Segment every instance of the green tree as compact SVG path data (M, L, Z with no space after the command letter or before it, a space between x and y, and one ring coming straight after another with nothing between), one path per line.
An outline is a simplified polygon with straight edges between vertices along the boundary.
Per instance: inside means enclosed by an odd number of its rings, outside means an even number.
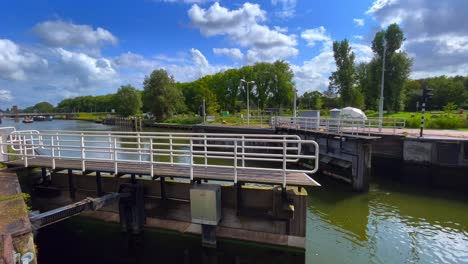
M168 75L168 74L163 68L158 70L154 70L150 75L146 77L143 83L143 87L144 87L142 99L144 107L148 110L160 121L170 117L179 110L183 109L183 96L181 91L177 88L173 77Z
M300 100L299 107L301 109L311 109L318 110L322 108L323 104L323 96L321 92L317 91L311 91L313 92L308 92L304 93L300 98L299 96L299 102Z
M126 85L120 87L117 92L114 96L114 100L116 108L116 112L120 115L125 116L134 115L140 111L142 103L139 92L135 88L130 85Z
M336 92L340 94L341 101L344 106L352 105L359 100L354 87L356 80L356 75L354 63L355 55L351 48L347 39L340 42L336 41L333 42L333 47L334 57L336 64L337 70L331 74L330 78L330 84L336 88Z
M41 102L34 105L35 106L25 108L23 111L27 113L49 113L54 112L55 109L53 105L47 102Z
M384 42L386 42L385 59L384 98L385 98L384 105L385 110L397 112L403 108L403 85L408 80L412 62L405 52L399 51L400 48L404 40L404 34L400 27L396 24L390 24L387 29L377 32L372 43L372 49L374 53L374 58L371 63L373 78L370 80L372 89L376 89L371 94L371 96L379 95L378 98L380 98L380 87L384 49Z

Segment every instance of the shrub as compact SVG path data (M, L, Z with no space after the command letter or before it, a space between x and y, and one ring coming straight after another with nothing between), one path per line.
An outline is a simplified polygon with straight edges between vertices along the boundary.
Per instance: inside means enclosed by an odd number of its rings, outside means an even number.
M438 129L454 129L463 127L463 121L460 117L450 116L446 115L448 116L440 116L439 118L429 119L427 123L427 128Z

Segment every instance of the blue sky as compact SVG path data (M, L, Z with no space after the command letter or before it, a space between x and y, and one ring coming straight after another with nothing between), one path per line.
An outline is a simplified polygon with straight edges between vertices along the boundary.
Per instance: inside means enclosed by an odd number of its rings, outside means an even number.
M269 0L257 1L159 0L109 1L53 1L39 0L29 1L1 1L0 18L0 109L16 104L25 107L41 101L49 101L55 104L64 98L91 94L95 95L115 92L120 85L129 84L141 88L143 79L154 69L165 68L179 81L190 81L209 74L262 61L284 60L289 62L295 74L296 86L300 92L326 89L329 75L335 68L331 48L332 41L346 38L350 41L358 61L368 61L372 56L370 43L375 32L393 22L399 23L405 31L407 40L402 49L413 58L412 77L417 78L443 74L452 75L459 74L466 75L468 70L468 27L465 12L468 8L468 1L460 0L434 1L373 0L343 1Z

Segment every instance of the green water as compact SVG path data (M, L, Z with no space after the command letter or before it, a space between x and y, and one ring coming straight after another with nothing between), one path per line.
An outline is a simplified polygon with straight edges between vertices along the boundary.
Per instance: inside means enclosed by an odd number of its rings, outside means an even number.
M307 250L306 255L307 263L468 263L468 200L466 194L419 189L414 186L407 186L383 180L372 182L369 193L357 194L348 190L345 186L337 185L336 182L318 178L324 186L309 191L309 210L307 216Z
M304 257L296 252L282 252L276 249L266 249L257 245L250 245L231 243L222 243L217 253L220 263L303 263L305 258L305 263L468 263L468 194L464 193L457 193L419 188L413 185L406 185L390 181L380 175L375 176L368 193L361 194L350 191L348 186L321 176L316 177L323 187L308 189L309 197L307 220L307 249ZM101 263L134 263L135 259L127 256L126 246L117 226L91 224L85 221L74 220L39 231L38 247L46 263L81 263L93 257ZM176 236L169 234L146 234L142 240L145 259L142 263L152 263L151 259L153 255L161 255L165 261L159 263L184 263L188 258L193 259L193 263L209 263L209 259L199 246L198 239ZM76 121L57 121L50 122L39 122L29 125L20 124L21 127L47 129L110 129L102 125ZM63 262L64 256L72 256L73 261ZM7 120L3 122L4 127L10 125ZM59 245L60 253L54 245Z

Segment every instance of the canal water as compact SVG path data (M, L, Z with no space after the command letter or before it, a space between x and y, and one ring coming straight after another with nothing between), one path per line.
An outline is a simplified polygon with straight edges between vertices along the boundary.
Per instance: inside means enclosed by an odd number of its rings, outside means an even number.
M368 193L358 193L350 191L349 187L320 175L314 176L323 186L318 188L308 189L309 197L307 220L307 249L305 255L297 252L286 252L253 244L229 242L221 242L216 252L204 251L199 245L199 238L181 236L147 230L142 237L131 239L133 247L128 245L129 239L122 235L118 225L109 224L83 218L75 218L39 231L37 238L40 263L188 263L213 263L214 254L220 263L304 263L304 257L306 263L468 263L468 194L432 190L412 185L401 184L381 175L375 175ZM107 130L112 127L87 122L58 120L50 122L36 122L32 124L14 123L10 120L4 120L2 126L15 126L19 129Z

